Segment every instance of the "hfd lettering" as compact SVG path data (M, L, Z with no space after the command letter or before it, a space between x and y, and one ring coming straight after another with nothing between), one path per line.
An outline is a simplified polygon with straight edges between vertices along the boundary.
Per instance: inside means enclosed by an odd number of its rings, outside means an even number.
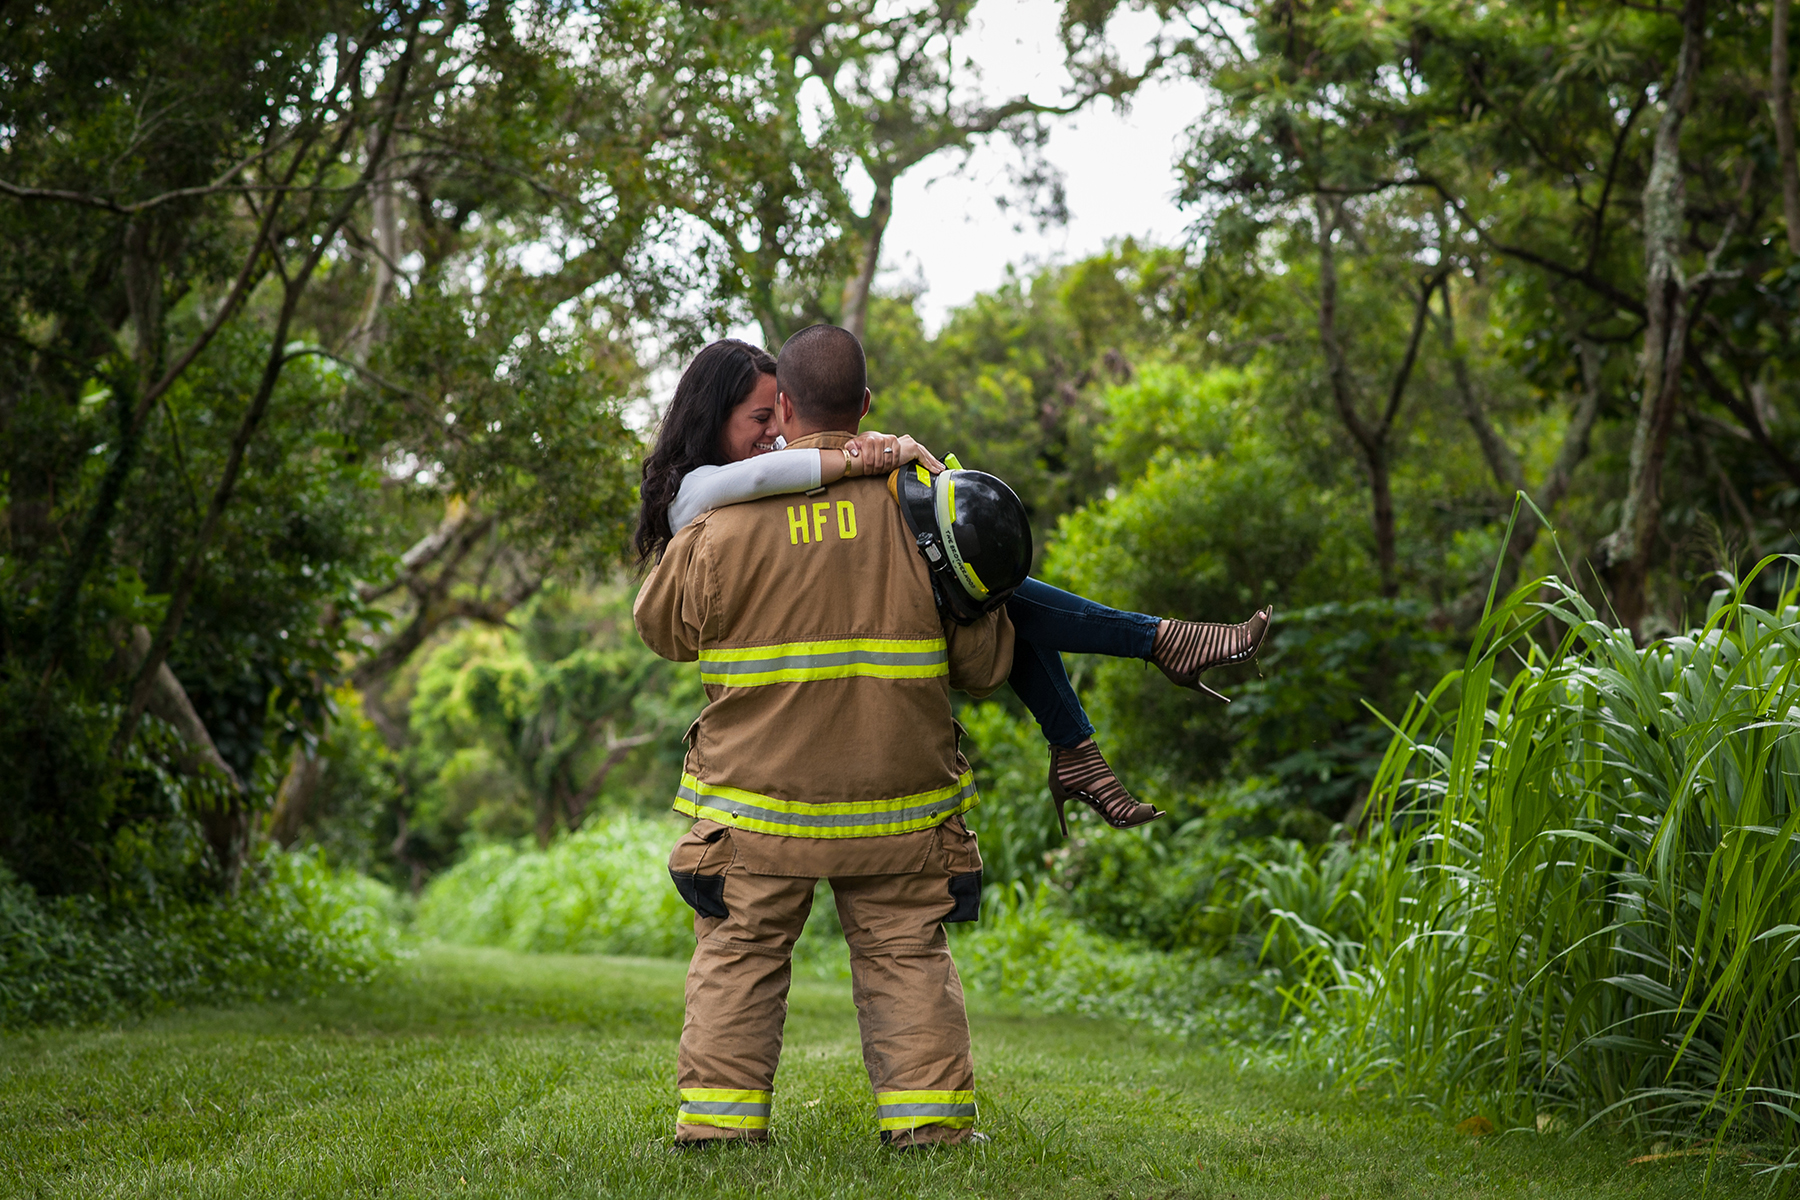
M850 540L857 536L856 514L852 502L846 501L818 501L813 505L787 506L788 531L791 545L823 541L826 523L835 515L835 526L838 540Z

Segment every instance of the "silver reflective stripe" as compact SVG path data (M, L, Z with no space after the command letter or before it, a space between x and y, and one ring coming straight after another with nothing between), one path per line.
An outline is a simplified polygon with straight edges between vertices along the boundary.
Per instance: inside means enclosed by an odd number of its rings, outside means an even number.
M771 1103L744 1103L709 1101L683 1101L680 1105L680 1112L685 1115L721 1115L768 1116L771 1111Z
M927 1116L935 1117L976 1116L977 1109L974 1103L958 1104L936 1103L904 1103L902 1104L878 1104L878 1117L885 1118Z
M904 666L929 666L947 663L947 648L919 652L882 652L866 650L851 650L828 653L784 655L752 660L705 660L704 670L707 675L743 675L779 671L858 665Z
M952 794L930 803L908 807L856 813L818 813L774 810L758 806L742 799L699 792L684 782L678 789L678 797L708 809L726 812L738 817L786 826L821 828L847 828L863 826L884 826L918 820L953 811L978 792L972 780Z

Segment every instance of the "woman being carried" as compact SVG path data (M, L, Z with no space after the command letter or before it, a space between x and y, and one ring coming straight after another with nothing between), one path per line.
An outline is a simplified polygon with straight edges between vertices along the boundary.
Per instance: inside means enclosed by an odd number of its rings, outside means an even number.
M659 556L675 533L709 509L774 495L807 492L848 476L884 473L911 461L940 472L944 465L911 438L872 432L861 433L843 449L777 449L775 359L763 350L733 338L704 347L684 371L643 471L640 518L634 541L641 560ZM1017 638L1010 686L1037 720L1051 748L1050 789L1066 836L1065 801L1078 798L1115 828L1134 828L1164 814L1152 806L1136 801L1112 771L1092 737L1094 730L1066 674L1061 652L1091 653L1149 660L1175 684L1219 695L1198 680L1204 670L1253 658L1266 636L1273 608L1266 607L1238 625L1191 622L1114 610L1028 577L1005 604Z

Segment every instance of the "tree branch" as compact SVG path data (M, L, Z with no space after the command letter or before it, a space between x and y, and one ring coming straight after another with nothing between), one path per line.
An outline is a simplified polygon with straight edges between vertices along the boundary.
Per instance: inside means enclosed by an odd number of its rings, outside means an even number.
M1417 359L1419 349L1427 323L1432 293L1446 280L1449 268L1445 267L1426 280L1415 304L1414 318L1406 350L1401 363L1391 383L1389 398L1377 431L1378 438L1385 442L1396 418Z
M198 580L205 556L233 495L248 446L261 423L288 357L286 347L288 330L307 283L330 244L335 230L348 218L359 193L350 192L318 233L314 246L286 286L259 384L233 438L205 522L197 533L158 630L131 689L128 702L112 742L111 757L118 762L132 737L149 697L155 670L162 664L179 633ZM416 40L417 20L395 65L393 96L380 126L383 135L358 180L365 189L380 164L380 156L405 93ZM337 140L340 153L347 132Z

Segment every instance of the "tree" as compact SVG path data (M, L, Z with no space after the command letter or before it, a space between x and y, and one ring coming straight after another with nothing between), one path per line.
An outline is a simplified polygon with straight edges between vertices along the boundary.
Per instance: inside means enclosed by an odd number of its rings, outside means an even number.
M687 7L670 25L669 45L680 47L680 101L669 91L665 150L685 175L681 202L708 234L698 247L713 295L739 303L774 348L801 325L830 319L862 335L899 177L936 155L969 151L986 137L1008 136L1022 156L1016 179L1024 203L1044 222L1065 219L1059 175L1042 157L1050 118L1071 114L1103 97L1122 104L1162 63L1154 47L1147 66L1131 72L1104 54L1077 60L1077 86L1057 102L985 96L973 63L956 57L975 5L969 0L935 0L896 6L861 0L849 4L785 0L744 5ZM853 164L860 166L872 190L864 211L858 213L843 178Z
M3 756L27 784L7 796L7 855L39 886L76 889L108 876L109 840L149 812L144 712L179 693L192 701L174 728L237 775L218 804L198 792L218 876L229 884L249 839L251 814L273 788L259 768L271 746L316 738L347 639L372 639L372 659L391 664L432 631L433 613L380 645L379 584L358 594L349 580L376 576L385 538L406 537L421 511L458 496L484 534L443 540L455 563L408 560L400 575L429 566L450 609L499 617L555 571L606 563L621 542L634 441L618 417L637 369L620 324L643 315L667 277L642 251L661 204L641 156L647 51L658 6L616 6L597 22L525 5L440 8L346 2L326 6L76 5L7 15L0 187L5 305L0 307L0 395L6 547L0 650L9 712ZM93 727L118 702L102 762L76 770L39 748L89 755ZM119 650L139 623L152 633L121 679ZM597 55L573 55L569 32L579 24ZM555 259L520 261L526 244Z
M1608 529L1593 532L1618 615L1642 632L1678 601L1670 590L1658 601L1648 581L1659 563L1674 567L1665 517L1670 437L1678 414L1691 413L1697 427L1751 441L1781 478L1799 483L1769 391L1790 340L1794 293L1780 279L1768 201L1786 188L1779 153L1763 159L1742 150L1766 135L1771 91L1757 84L1765 30L1760 12L1687 4L1677 14L1583 7L1556 17L1520 10L1430 5L1399 12L1378 6L1353 12L1291 5L1260 11L1249 24L1249 46L1238 46L1203 5L1180 10L1190 23L1180 60L1232 97L1233 118L1210 124L1195 152L1189 196L1197 202L1255 196L1267 205L1290 204L1319 178L1350 195L1392 191L1423 194L1440 210L1422 220L1422 232L1440 223L1464 279L1483 279L1509 307L1497 320L1536 347L1533 383L1568 406L1572 431L1602 430L1634 383L1638 394L1634 465L1614 479L1621 508ZM1520 482L1478 421L1470 421L1498 483L1511 490ZM1331 128L1338 152L1325 172L1307 130ZM1629 359L1611 346L1638 347L1636 379L1611 381ZM1581 460L1586 433L1566 442L1570 465Z
M629 620L629 589L602 588L579 591L551 589L533 600L515 631L471 630L440 645L420 669L409 717L415 739L412 765L427 799L411 829L412 838L456 846L456 835L476 824L490 835L529 831L545 846L558 830L577 829L616 771L635 752L684 727L703 700L694 675L659 660L638 642ZM457 795L457 776L469 773L473 757L498 765L501 784L486 783L478 812ZM673 779L667 779L657 801L673 795ZM508 790L519 798L509 806Z

